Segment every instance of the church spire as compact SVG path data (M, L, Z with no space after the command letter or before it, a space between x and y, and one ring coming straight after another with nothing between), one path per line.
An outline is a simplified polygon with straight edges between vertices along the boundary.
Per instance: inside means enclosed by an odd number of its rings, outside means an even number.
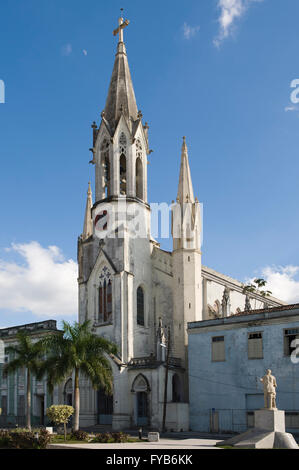
M118 28L113 31L114 36L119 35L119 39L115 61L111 79L104 114L105 118L108 122L111 128L114 130L122 112L128 120L132 118L135 122L138 118L138 110L132 81L123 36L123 30L129 24L129 20L124 20L121 15L118 21L119 25Z
M181 163L179 181L178 192L177 196L178 202L183 203L188 202L195 203L192 183L188 157L188 151L186 143L186 139L187 138L183 137L183 141L181 157Z
M92 194L91 185L89 181L88 191L87 194L87 198L85 214L84 225L82 237L83 239L84 240L90 237L93 233L93 227L91 211L93 205L92 198Z

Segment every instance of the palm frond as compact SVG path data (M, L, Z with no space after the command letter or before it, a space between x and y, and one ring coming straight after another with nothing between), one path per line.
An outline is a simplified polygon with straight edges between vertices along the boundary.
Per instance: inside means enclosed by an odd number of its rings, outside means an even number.
M17 357L17 358L5 364L3 368L3 374L5 378L7 375L15 373L15 372L23 367L26 367L26 361L25 363L22 357Z

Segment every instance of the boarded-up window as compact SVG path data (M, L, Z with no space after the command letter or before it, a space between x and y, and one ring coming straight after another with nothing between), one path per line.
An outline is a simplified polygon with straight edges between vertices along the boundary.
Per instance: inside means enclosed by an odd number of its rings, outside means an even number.
M213 337L212 340L212 361L218 362L219 361L225 361L225 347L224 336L220 336L218 337Z
M262 333L260 332L255 332L253 333L249 333L248 336L248 359L259 359L263 358L263 342Z
M285 424L286 428L295 429L299 429L299 413L297 412L285 412Z
M210 432L213 433L218 433L219 431L219 412L214 410L211 410L210 413Z
M253 411L249 411L248 413L247 411L247 427L250 428L254 428L254 413Z
M288 329L284 330L284 353L286 356L290 356L291 355L293 350L296 349L295 341L294 340L299 340L299 330L298 328L296 329Z

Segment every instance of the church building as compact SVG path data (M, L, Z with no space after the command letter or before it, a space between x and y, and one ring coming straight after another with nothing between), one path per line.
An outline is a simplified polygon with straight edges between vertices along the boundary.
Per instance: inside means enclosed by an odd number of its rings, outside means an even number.
M138 426L161 430L164 417L166 429L177 431L189 429L188 344L187 323L229 316L253 307L258 308L279 306L284 303L272 297L265 298L257 293L244 294L242 283L202 265L200 204L193 191L186 138L183 139L180 161L178 151L178 193L169 197L177 200L172 206L172 225L173 251L165 251L151 234L151 209L147 195L147 160L150 153L149 128L137 106L124 39L124 29L130 22L120 17L118 29L113 32L118 38L117 50L105 107L99 123L93 123L92 163L95 169L95 187L93 192L89 184L83 232L78 239L79 289L79 322L90 320L95 334L106 337L118 345L118 356L109 358L113 372L113 396L109 397L101 390L95 391L82 377L81 394L80 426L111 425L114 430L127 429ZM187 216L190 223L184 223Z

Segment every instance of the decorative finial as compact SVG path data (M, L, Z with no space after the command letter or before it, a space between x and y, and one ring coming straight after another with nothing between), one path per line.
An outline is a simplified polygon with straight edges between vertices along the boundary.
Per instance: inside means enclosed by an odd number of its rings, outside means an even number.
M138 117L140 119L142 119L143 115L140 109L138 112L137 118Z
M101 113L101 118L103 119L105 116L105 111L104 109Z
M94 120L91 126L92 129L97 129L97 125L95 121Z
M184 152L187 152L187 149L186 138L187 137L183 136L183 140L182 149Z

